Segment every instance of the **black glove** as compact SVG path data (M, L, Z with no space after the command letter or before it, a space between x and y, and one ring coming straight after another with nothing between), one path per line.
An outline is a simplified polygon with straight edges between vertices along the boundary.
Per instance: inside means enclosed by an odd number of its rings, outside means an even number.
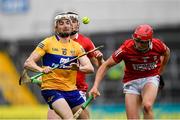
M162 90L163 89L165 85L164 80L161 74L160 76L159 89L160 90Z

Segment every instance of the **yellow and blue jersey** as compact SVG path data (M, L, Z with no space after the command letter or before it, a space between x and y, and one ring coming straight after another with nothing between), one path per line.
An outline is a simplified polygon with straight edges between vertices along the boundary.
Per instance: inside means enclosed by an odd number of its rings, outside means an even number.
M60 40L59 41L58 36L52 36L47 38L41 42L39 44L33 52L35 52L42 56L42 60L43 66L47 66L54 67L54 65L59 64L61 64L67 62L72 59L83 54L84 54L84 50L80 44L70 39L68 42L64 43ZM65 67L69 66L70 62L69 64L66 64L52 71L52 73L44 74L42 77L42 82L41 89L44 90L50 89L66 91L76 90L77 89L76 85L76 81L77 71L68 69ZM72 62L76 62L77 64L77 60Z

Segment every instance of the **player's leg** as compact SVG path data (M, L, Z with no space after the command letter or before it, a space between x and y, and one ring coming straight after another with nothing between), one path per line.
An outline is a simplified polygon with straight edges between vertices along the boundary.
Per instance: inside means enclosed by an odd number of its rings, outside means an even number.
M89 111L87 106L83 111L81 115L80 114L79 119L90 119L90 116Z
M57 114L54 110L50 109L48 109L47 119L48 118L50 120L55 119L59 119L60 118L58 114L57 116ZM82 116L81 114L79 118L81 119L84 118L89 118L87 119L91 118L89 116L89 112L87 108L83 111ZM79 91L80 94L84 100L85 102L86 100L86 92L82 91ZM73 113L74 113L81 107L77 106L79 107L76 107L72 109Z
M83 92L79 92L79 90L74 90L76 91L71 92L71 97L72 98L68 97L68 101L69 105L71 108L73 113L74 113L78 112L76 111L79 110L82 105L85 101L84 99L86 99L84 95L86 94ZM86 108L85 111L84 109L78 118L79 119L89 119L89 113Z
M54 110L50 109L48 109L48 111L47 116L48 120L51 120L60 119L60 117Z
M125 94L125 101L126 111L127 119L140 119L140 115L141 105L142 100L140 94L139 87L138 83L139 85L139 81L138 80L134 80L134 81L129 82L125 84L124 83L124 87L123 91Z
M61 91L55 90L43 90L41 91L42 95L47 103L48 103L49 107L55 111L60 117L60 118L65 119L73 119L73 114L70 107L65 99L63 94L65 94Z
M131 94L127 93L126 95L125 93L125 101L126 111L127 119L140 119L140 115L141 105L141 97L139 95L135 94Z
M69 119L73 120L73 114L70 107L69 106L65 99L61 98L62 99L59 99L55 101L52 103L52 107L56 113L64 119Z
M89 113L87 109L84 109L79 116L78 119L89 119L89 114L86 113ZM80 108L82 105L83 104L77 106L73 108L72 107L73 114L77 112Z
M153 119L154 115L153 114L153 105L155 101L158 91L159 81L159 77L155 76L156 77L149 77L146 79L146 83L145 83L143 88L142 91L142 104L144 116L145 119Z

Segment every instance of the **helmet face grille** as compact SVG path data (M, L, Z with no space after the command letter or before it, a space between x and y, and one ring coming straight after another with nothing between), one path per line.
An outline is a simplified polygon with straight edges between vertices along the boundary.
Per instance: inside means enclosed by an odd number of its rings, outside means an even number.
M141 25L136 28L135 31L133 35L134 38L144 40L144 41L152 39L153 35L153 30L151 26L146 24L145 25Z

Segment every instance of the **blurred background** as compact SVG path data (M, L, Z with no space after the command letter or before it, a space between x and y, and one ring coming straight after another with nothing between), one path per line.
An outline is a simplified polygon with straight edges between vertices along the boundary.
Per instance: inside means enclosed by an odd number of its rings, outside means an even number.
M102 51L106 60L120 45L125 39L129 38L137 25L145 23L152 25L155 33L154 36L163 40L168 45L171 50L171 57L164 75L166 85L164 90L158 95L154 108L155 114L155 118L160 119L180 119L180 58L180 14L178 13L180 10L180 0L101 0L0 0L0 119L46 119L46 115L48 107L45 103L40 93L40 89L37 85L31 84L20 86L18 84L19 76L23 69L23 63L40 41L44 39L44 38L53 34L53 18L57 12L72 11L79 13L80 17L86 16L90 17L91 20L89 24L85 25L81 23L80 32L92 39L96 46L101 45L105 46ZM121 81L123 76L123 72L124 64L122 63L109 70L101 85L101 97L97 98L89 107L92 119L125 119L124 97L122 90L122 85ZM91 87L94 80L94 74L88 76L87 81Z

